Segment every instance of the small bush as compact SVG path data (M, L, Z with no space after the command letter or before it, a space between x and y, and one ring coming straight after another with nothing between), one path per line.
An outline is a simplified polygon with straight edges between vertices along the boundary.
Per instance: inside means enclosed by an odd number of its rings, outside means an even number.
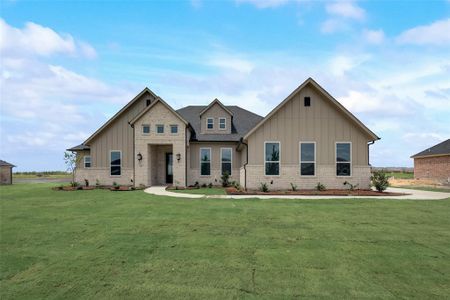
M326 189L325 185L319 182L318 182L315 188L317 189L315 190L321 191L325 191Z
M352 191L356 189L359 185L360 184L353 184L347 181L346 181L342 184L345 186L349 186L349 189Z
M88 179L84 179L85 182L85 186L88 187L89 185L89 180Z
M194 185L194 187L198 189L199 188L200 188L199 182L197 180Z
M372 184L376 189L377 191L382 192L388 188L389 186L388 176L382 171L375 171L371 177Z
M209 183L208 186L208 188L212 188L213 184L211 183Z
M100 186L100 182L99 179L96 179L96 184L95 184L98 188Z
M267 183L260 183L260 191L263 192L268 192L269 190Z
M221 176L222 186L224 187L228 187L230 184L229 180L230 174L229 175L228 171L225 171L223 175Z
M241 187L239 182L233 181L233 187L237 189L237 190L241 190Z
M292 191L297 191L298 186L296 184L292 183L290 183Z
M206 183L204 183L200 186L203 188L206 188L207 187Z
M77 187L78 186L78 182L73 181L72 183L71 181L71 186L73 187Z

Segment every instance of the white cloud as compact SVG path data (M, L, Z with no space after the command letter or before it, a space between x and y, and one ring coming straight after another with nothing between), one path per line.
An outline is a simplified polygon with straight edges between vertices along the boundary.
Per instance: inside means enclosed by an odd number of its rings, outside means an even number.
M367 30L367 29L363 31L363 37L367 43L368 42L370 44L375 44L375 45L383 43L383 42L385 39L385 35L383 30L382 29L376 30Z
M398 43L402 44L425 45L433 45L437 46L450 45L450 18L446 19L440 20L428 25L418 26L405 31L400 34L396 39Z
M344 18L347 18L357 20L364 20L366 15L365 10L360 7L355 3L350 1L335 1L337 2L332 2L326 5L325 9L326 9L327 13Z
M50 28L31 22L27 22L23 29L16 28L9 25L4 20L0 18L0 52L5 56L12 56L16 57L25 55L30 56L43 56L47 57L56 54L70 55L74 56L78 54L85 57L92 58L96 57L95 49L87 43L80 41L76 41L72 36L67 34L63 35L57 33Z
M344 31L349 29L350 27L346 22L340 19L331 18L326 20L321 24L320 31L327 34L334 33L340 31Z
M289 0L236 0L236 3L240 4L241 3L248 3L253 5L257 7L262 9L265 8L269 8L278 7L283 5L289 2Z
M248 60L238 57L231 55L227 55L219 54L209 59L208 62L209 65L221 68L239 72L244 73L250 73L253 69L254 67L252 63Z

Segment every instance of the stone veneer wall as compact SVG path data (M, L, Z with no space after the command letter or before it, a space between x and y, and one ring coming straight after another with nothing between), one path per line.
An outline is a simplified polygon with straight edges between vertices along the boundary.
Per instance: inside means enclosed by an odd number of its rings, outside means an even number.
M221 170L219 169L211 169L211 175L209 176L200 176L200 170L198 169L189 169L188 172L188 185L194 185L196 181L199 182L199 185L212 183L214 185L220 185L222 184L221 179ZM235 181L240 182L240 170L238 169L233 168L232 170L232 174L229 179L231 183L231 181Z
M267 183L270 190L280 190L291 189L290 183L293 183L297 185L299 189L314 189L318 182L322 183L329 189L340 189L345 188L343 182L347 181L353 184L359 184L358 188L370 188L370 177L371 175L370 166L352 166L352 176L344 177L338 177L335 175L336 169L334 165L317 165L317 175L313 177L304 177L299 175L299 165L280 165L280 176L264 176L264 166L260 165L246 165L247 175L247 189L259 189L261 183Z
M450 155L445 156L428 157L420 158L414 158L414 179L428 179L437 180L441 182L448 183L450 182Z
M98 179L100 185L111 185L115 182L120 185L133 185L132 179L133 177L133 168L122 168L122 176L110 176L110 168L78 168L75 173L75 181L81 185L85 185L85 179L89 180L89 185L93 186L96 185L96 180Z

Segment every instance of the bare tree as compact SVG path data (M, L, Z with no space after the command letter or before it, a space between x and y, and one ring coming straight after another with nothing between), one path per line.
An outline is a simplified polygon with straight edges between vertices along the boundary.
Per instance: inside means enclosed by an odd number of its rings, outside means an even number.
M72 180L71 185L74 186L75 186L75 177L76 167L78 163L81 159L80 155L79 157L75 152L66 152L68 151L64 152L64 161L66 165L67 169L71 174L72 172Z

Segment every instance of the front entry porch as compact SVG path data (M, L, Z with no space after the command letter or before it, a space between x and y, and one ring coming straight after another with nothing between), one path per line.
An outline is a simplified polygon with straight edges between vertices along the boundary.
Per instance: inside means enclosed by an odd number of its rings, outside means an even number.
M159 145L148 144L148 155L149 159L148 170L149 186L173 184L173 145L165 145L157 144Z

